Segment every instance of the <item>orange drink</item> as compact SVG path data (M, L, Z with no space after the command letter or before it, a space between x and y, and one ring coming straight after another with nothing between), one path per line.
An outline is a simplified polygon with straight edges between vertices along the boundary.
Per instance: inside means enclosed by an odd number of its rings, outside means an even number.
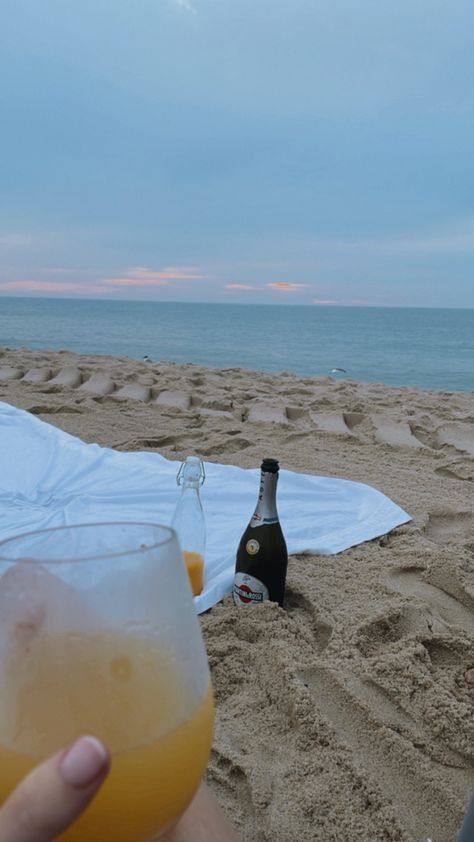
M203 777L212 742L213 702L207 658L193 599L176 534L170 529L156 524L117 522L70 526L30 533L0 542L0 804L32 767L69 745L79 736L90 734L105 742L112 755L111 771L95 799L78 821L60 837L67 842L149 842L162 836L187 808ZM202 560L191 558L191 571L197 586L202 581Z
M39 635L29 642L30 652L20 669L14 660L8 665L7 674L12 686L21 678L21 689L17 692L13 709L7 694L0 738L0 801L4 800L13 788L32 767L84 732L96 734L109 746L113 757L110 775L99 794L82 818L60 838L66 841L128 842L132 839L148 840L158 828L164 829L172 824L185 809L198 787L207 763L212 737L213 705L210 686L203 698L193 698L193 689L186 686L166 651L150 640L116 635L85 637L67 640L62 636ZM68 679L65 683L65 656Z
M201 553L194 551L184 550L183 554L194 597L198 595L203 591L204 577L204 558Z

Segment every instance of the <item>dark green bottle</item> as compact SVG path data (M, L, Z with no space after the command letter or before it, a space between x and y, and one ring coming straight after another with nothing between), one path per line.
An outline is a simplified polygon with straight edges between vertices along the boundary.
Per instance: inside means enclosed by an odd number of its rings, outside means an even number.
M278 479L279 465L275 459L264 459L261 466L261 474L259 494L256 509L240 541L237 552L233 594L235 605L242 606L261 603L266 600L276 601L283 607L288 557L286 544L279 520L276 503L276 492Z

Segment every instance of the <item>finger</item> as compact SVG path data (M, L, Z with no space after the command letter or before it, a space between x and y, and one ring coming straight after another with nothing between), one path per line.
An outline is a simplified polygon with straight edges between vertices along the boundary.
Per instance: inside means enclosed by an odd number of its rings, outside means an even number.
M110 768L110 757L105 746L94 737L84 736L77 740L66 750L54 756L33 770L12 794L0 810L0 842L48 842L61 833L83 812L105 779Z

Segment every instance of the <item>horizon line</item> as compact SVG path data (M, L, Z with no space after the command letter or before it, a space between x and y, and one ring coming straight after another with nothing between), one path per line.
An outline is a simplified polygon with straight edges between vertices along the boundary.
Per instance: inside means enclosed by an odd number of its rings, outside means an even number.
M144 304L173 304L195 306L229 306L252 307L306 307L324 309L372 309L443 310L474 310L474 306L417 305L401 304L339 303L326 304L311 302L304 303L292 302L288 300L284 302L255 302L221 301L193 301L115 298L90 297L78 295L73 296L33 295L35 296L5 294L0 291L0 298L7 299L35 301L77 301L100 302L111 304L129 303Z

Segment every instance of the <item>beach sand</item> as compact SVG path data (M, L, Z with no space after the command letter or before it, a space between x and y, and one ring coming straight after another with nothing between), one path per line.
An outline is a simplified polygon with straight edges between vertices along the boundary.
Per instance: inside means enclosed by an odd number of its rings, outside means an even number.
M278 457L283 468L370 483L411 513L413 521L386 536L333 556L293 556L289 563L286 611L272 605L237 611L229 598L201 618L212 671L217 707L215 742L208 775L209 783L246 842L320 842L453 841L474 779L474 395L361 384L348 379L300 378L288 373L266 374L237 369L212 370L197 366L49 352L5 349L0 352L0 397L83 439L123 450L155 450L174 460L195 452L208 460L257 468L263 456Z

